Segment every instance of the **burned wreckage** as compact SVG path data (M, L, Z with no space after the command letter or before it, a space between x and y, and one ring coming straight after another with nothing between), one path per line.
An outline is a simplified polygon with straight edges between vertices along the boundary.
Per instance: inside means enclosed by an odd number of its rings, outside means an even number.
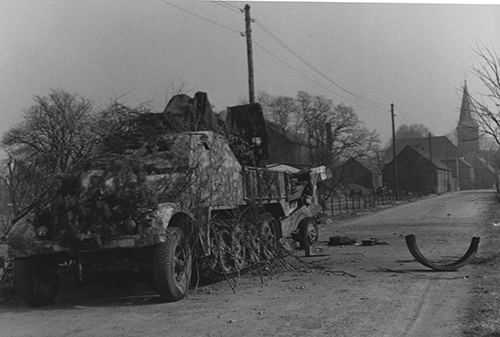
M61 270L73 271L80 280L111 271L133 270L152 283L164 301L178 301L186 295L194 265L220 275L233 274L276 257L279 239L292 237L307 248L317 237L317 219L319 208L316 184L325 174L316 168L291 173L285 168L265 168L254 165L267 156L267 137L261 107L257 104L228 108L227 119L223 123L215 116L205 93L196 93L194 98L179 94L172 98L163 113L138 116L124 135L115 142L123 149L96 157L77 175L58 177L52 191L50 202L19 221L9 235L9 253L14 259L15 281L20 293L31 306L48 305L57 295Z

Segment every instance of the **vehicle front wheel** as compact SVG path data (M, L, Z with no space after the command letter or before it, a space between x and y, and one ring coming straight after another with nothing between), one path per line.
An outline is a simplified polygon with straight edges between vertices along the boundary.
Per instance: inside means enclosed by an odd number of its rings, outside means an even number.
M308 249L314 242L318 240L318 230L316 221L312 218L306 218L302 220L299 226L300 236L300 240L301 248Z
M54 272L55 264L50 263L49 259L40 257L27 257L25 258L16 258L14 261L14 274L16 286L20 294L31 306L37 307L50 304L54 299L57 294L59 287L59 276L55 270Z
M175 227L167 228L166 238L166 242L157 245L154 250L153 263L153 274L156 287L159 292L162 299L166 301L178 301L186 296L190 283L192 262L191 249L182 229Z

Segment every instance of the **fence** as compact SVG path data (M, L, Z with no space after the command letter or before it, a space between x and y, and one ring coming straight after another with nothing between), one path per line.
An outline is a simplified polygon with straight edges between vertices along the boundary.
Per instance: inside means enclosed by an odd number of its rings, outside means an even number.
M398 201L406 201L412 198L411 196L404 192L400 192L399 191L397 201L394 193L384 192L385 193L364 195L358 194L332 197L331 196L323 201L323 215L328 216L335 216L352 213L358 210L374 208L378 206L394 204Z

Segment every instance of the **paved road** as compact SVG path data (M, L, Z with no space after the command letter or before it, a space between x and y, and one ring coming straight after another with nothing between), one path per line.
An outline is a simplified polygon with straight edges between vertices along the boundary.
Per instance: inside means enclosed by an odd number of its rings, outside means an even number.
M472 236L479 236L491 227L491 209L498 206L492 191L475 191L450 194L434 197L344 221L329 221L322 228L317 247L323 249L322 255L306 260L321 266L322 270L285 272L266 277L262 283L257 275L242 278L235 294L225 281L191 292L189 299L175 303L159 303L154 296L144 295L140 286L128 292L117 292L105 287L84 287L68 286L52 306L40 309L29 309L17 298L0 308L0 336L358 336L459 336L467 328L464 324L479 269L474 266L466 266L457 272L431 272L413 260L404 243L404 234L415 234L420 248L427 257L435 260L456 258L465 252ZM325 244L329 237L339 232L359 240L374 237L389 245L329 247ZM301 266L298 261L291 259L290 264Z

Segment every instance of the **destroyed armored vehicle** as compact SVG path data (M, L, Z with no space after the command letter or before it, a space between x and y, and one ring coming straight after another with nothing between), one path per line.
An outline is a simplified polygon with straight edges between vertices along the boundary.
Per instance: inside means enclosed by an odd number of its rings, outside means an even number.
M277 257L280 238L294 237L304 247L308 247L317 237L317 217L320 211L315 183L324 178L324 169L294 170L286 166L270 168L242 166L234 154L225 137L212 131L193 131L158 135L154 144L149 143L117 156L112 155L96 160L77 176L63 176L56 178L53 195L48 204L18 222L9 236L9 253L14 258L15 280L20 293L33 307L49 304L57 294L61 270L73 270L81 281L109 271L131 270L153 283L162 298L167 301L180 300L185 296L191 281L192 267L205 268L216 274L225 275L236 273Z

